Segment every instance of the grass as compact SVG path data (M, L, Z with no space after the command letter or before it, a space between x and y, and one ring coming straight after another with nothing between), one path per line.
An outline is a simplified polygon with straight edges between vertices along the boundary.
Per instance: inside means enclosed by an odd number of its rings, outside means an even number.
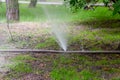
M51 19L52 18L54 17L56 20L56 18L61 20L68 21L80 22L92 20L107 20L116 19L120 19L120 15L117 15L119 14L113 16L112 13L112 11L108 10L108 8L98 7L93 11L89 10L87 11L85 10L81 10L75 13L72 13L68 10L70 9L65 8L65 6L61 6L49 5L37 5L37 7L35 8L28 8L28 5L22 4L20 4L20 18L21 20L19 21L44 21L49 18L45 16L47 15L44 12L44 11L43 7L47 7L44 9L46 9ZM1 19L5 19L5 11L6 13L5 9L6 11L5 6L5 4L2 4L2 8L0 8L0 13L1 13L0 15Z
M5 79L11 80L13 78L18 78L20 75L29 73L33 72L33 70L30 64L25 62L25 61L30 60L37 60L29 55L17 55L17 56L11 59L11 60L13 63L7 66L10 68L11 72L9 73L8 74L6 78Z
M97 56L96 57L100 57L101 59L98 60L94 60L94 58L87 55L81 55L79 54L80 55L72 54L72 55L63 55L59 57L57 59L54 59L54 62L53 63L54 63L54 66L51 72L50 72L50 76L52 80L90 80L91 79L91 80L103 80L103 79L107 79L108 78L109 79L109 77L107 75L112 75L113 74L119 73L120 71L120 70L111 65L117 65L118 64L119 65L120 62L119 61L120 59L117 58L116 60L112 60L112 59L111 60L107 60L107 58L110 58L108 56L104 56L105 54L102 55L102 54L100 54ZM104 74L104 73L107 74L107 75L104 75L104 76L107 76L107 78L102 77L103 75L101 75L102 73ZM112 76L110 77L111 80L114 80L114 76ZM117 78L116 79L119 79L119 77L117 77L117 75L115 75ZM98 67L98 68L96 66L100 66L101 68ZM115 55L111 55L115 57ZM94 67L94 68L91 68L91 67ZM105 57L103 58L103 57ZM94 55L94 54L93 55ZM96 67L96 68L95 68Z
M48 48L52 47L53 48L54 46L54 49L59 49L59 47L55 40L55 38L51 37L44 40L40 40L43 41L45 41L41 43L41 42L37 44L36 44L35 48L39 49L44 48Z
M61 67L63 68L58 69L54 69L51 73L51 76L52 80L79 80L80 78L80 77L76 70L72 69L73 68L70 69L66 68L68 69Z
M30 66L31 65L24 62L18 61L20 62L16 61L18 62L14 62L14 64L9 65L9 67L11 71L4 77L6 79L4 80L9 80L17 78L24 74L27 74L33 72L32 67Z
M37 60L29 55L21 55L23 54L16 56L16 57L11 59L11 61L16 61L14 62L18 61L22 61L31 60Z
M104 29L100 29L96 30L98 29L86 30L81 30L77 32L77 31L79 29L75 30L75 32L73 31L74 34L72 36L72 34L68 37L70 37L69 42L69 46L70 44L69 48L70 50L70 45L74 51L74 48L74 47L71 46L76 45L77 47L77 45L81 46L82 44L84 47L84 48L92 50L105 50L100 46L104 46L111 45L109 46L108 47L113 46L115 47L113 47L114 49L117 48L117 45L112 44L111 42L116 43L118 42L119 44L120 36L120 30L119 32L118 28L110 29L106 28L108 29L102 28ZM77 49L76 47L75 48ZM79 48L80 50L80 47Z
M46 70L48 70L47 73L48 73L50 78L53 80L87 80L91 79L92 80L101 80L106 79L117 80L117 79L119 80L119 75L118 77L117 74L118 72L118 76L120 71L119 68L116 68L118 64L119 66L120 60L118 56L120 56L117 54L97 54L92 54L94 56L92 56L88 55L78 54L68 54L52 55L44 54L39 56L37 53L37 55L35 54L34 56L36 55L36 57L34 57L30 55L27 54L23 55L19 55L12 59L12 61L15 61L16 63L15 65L11 65L10 67L12 71L7 76L8 79L9 77L9 80L14 78L15 79L20 79L18 78L22 76L20 75L31 73L31 74L35 74L39 75L44 74ZM37 66L41 64L41 63L45 63L47 67L44 66L44 67ZM37 65L36 64L34 64L37 67L33 66L33 61L36 61L37 63ZM111 57L116 59L112 59L108 56L113 56ZM38 61L41 61L39 64ZM105 77L105 78L103 77L104 75ZM100 59L95 59L98 58ZM50 67L51 64L51 69ZM107 76L110 75L112 76ZM48 68L49 66L49 70ZM27 63L28 62L30 63Z
M94 30L94 28L91 32L91 30L81 31L79 33L78 32L74 38L76 42L78 38L79 39L83 39L83 35L84 37L84 39L95 40L98 38L100 39L98 40L108 41L113 42L111 41L116 41L120 39L120 34L119 30L115 29L117 30L111 30L113 29L109 30L110 29L106 30L108 29Z
M104 59L105 60L102 60L96 61L95 65L110 65L119 64L120 63L119 59L117 60L118 59L112 60L108 60L108 61Z
M97 7L94 11L88 10L81 10L76 13L71 17L73 17L73 21L90 21L94 20L92 21L97 20L104 20L102 21L106 20L115 19L120 19L120 16L118 15L113 16L112 13L113 12L107 9L109 8Z

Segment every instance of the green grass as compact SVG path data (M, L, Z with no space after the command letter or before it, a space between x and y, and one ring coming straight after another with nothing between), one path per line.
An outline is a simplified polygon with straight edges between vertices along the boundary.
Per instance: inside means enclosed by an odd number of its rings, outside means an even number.
M105 20L116 19L120 19L120 15L116 15L114 16L112 15L112 11L108 10L108 8L101 7L97 7L94 11L88 10L89 11L85 10L81 10L74 14L75 15L71 17L73 17L73 21L86 21L99 20Z
M22 73L31 73L32 71L32 67L30 65L23 62L16 62L14 66L13 65L11 66L10 67L11 70L17 74L17 73L21 74Z
M52 80L91 80L89 79L96 80L102 80L102 78L98 78L95 73L91 71L86 69L81 71L82 72L78 72L73 68L58 68L60 69L55 69L51 72L50 76L51 75Z
M23 74L32 73L33 71L33 70L30 64L25 62L25 61L29 60L33 61L31 60L37 60L29 55L17 55L17 56L11 59L11 60L13 63L8 65L9 69L10 67L11 72L7 74L7 77L5 79L11 80L13 78L18 78L19 76Z
M51 37L44 40L44 42L43 42L42 43L40 42L40 43L36 44L35 48L37 48L37 49L41 49L41 48L51 48L51 49L54 48L54 49L58 49L59 47L56 41L55 41L55 38ZM51 47L53 47L51 48Z
M72 56L71 58L69 54L67 55L68 54L60 56L55 60L54 59L53 65L54 63L53 69L50 73L50 75L52 79L53 80L81 80L79 79L83 80L87 80L92 79L93 80L97 80L96 76L95 78L95 73L90 71L90 70L85 69L80 71L81 72L77 71L78 66L79 68L80 66L76 65L74 65L72 66L73 63L77 63L82 64L81 66L85 66L84 65L88 64L88 62L89 58L87 56L83 56L79 55L79 56L74 55L70 55Z
M11 59L11 61L16 61L14 62L18 61L22 61L31 60L36 60L36 58L34 58L29 55L21 55L23 54L19 55Z
M119 44L120 38L120 33L119 28L115 28L113 29L109 28L105 29L106 28L101 29L103 28L96 30L92 29L94 30L82 30L78 31L80 30L74 30L76 31L72 33L74 33L72 36L72 34L68 37L70 37L68 44L69 42L69 45L76 45L77 47L77 45L81 46L82 45L86 48L90 49L91 50L104 50L104 49L100 47L103 46L109 47L111 46L106 46L107 44L110 45L109 44L115 47L113 47L114 49L117 48L117 45L112 44L111 42L116 43L114 42L118 42ZM71 46L71 47L74 51L74 47ZM75 48L77 49L76 46Z
M108 61L104 59L105 60L102 60L96 61L95 65L110 65L119 64L120 62L119 60L120 60L120 59L111 60L108 60Z
M50 5L44 6L46 5L37 5L37 7L35 8L28 8L28 5L24 4L20 4L20 21L44 21L48 19L47 15L46 14L45 12L44 14L44 9L40 6L46 7L45 10L46 8L48 15L49 13L49 17L53 19L53 18L56 19L56 18L60 20L69 21L67 22L71 21L78 22L84 21L95 20L107 20L116 19L120 19L120 15L117 15L119 14L113 16L112 13L113 12L107 9L109 8L97 7L94 11L88 10L89 11L83 10L79 10L79 11L75 13L72 13L68 10L70 9L65 8L65 6L60 6ZM2 8L0 8L0 14L1 20L4 20L5 18L5 11L6 13L5 9L6 11L5 7L5 3L4 5L3 3Z
M20 17L21 21L38 21L36 22L41 21L45 21L49 19L48 17L50 17L53 21L53 19L57 19L60 20L58 19L62 20L64 17L65 20L69 18L68 14L69 14L67 9L63 6L59 6L55 5L57 6L51 5L52 6L48 5L37 5L37 7L35 8L30 8L27 6L23 4L20 4ZM43 12L46 10L47 12ZM44 7L45 9L45 10L43 9ZM50 15L47 15L48 14Z
M69 68L65 69L67 68L62 68L62 67L58 69L54 69L51 73L51 76L52 80L79 80L80 78L80 77L76 70L72 69L67 69Z
M91 57L86 55L82 55L78 54L80 55L72 54L74 55L64 55L63 57L63 55L59 57L56 59L54 59L54 66L51 72L50 71L50 76L52 80L91 80L89 79L94 80L102 80L104 79L101 74L101 73L105 73L110 75L115 74L120 72L120 70L114 67L112 67L112 65L116 65L120 63L119 61L120 59L112 60L107 60L107 55L105 58L105 56L101 54L102 55L99 55L101 59L96 61L97 60L95 60ZM101 70L100 68L94 69L95 68L91 69L91 67L95 67L96 66L101 66ZM117 75L113 75L115 76L113 76L110 77L114 79L110 79L112 80L117 79L119 80L119 76L118 78L115 78L113 77L116 76L117 77Z
M30 73L33 74L44 74L44 70L49 70L51 70L46 73L49 73L51 79L54 80L91 80L102 80L104 79L103 76L111 75L110 78L112 80L119 80L119 75L118 77L117 74L118 72L118 76L120 71L119 68L116 68L115 65L119 65L120 61L119 56L118 54L100 54L96 55L92 54L93 56L92 56L85 54L70 54L50 55L46 54L48 55L41 55L38 57L37 55L37 59L35 56L35 58L29 55L19 55L12 59L12 61L15 61L16 63L15 65L11 65L10 67L12 72L10 72L7 78L11 78L8 80L11 80L14 76L14 78L19 79L20 76L21 78L21 75ZM34 68L32 68L33 61L40 61L46 64L47 67L41 70L38 66ZM113 56L111 57L116 59L112 59L108 56ZM52 67L50 68L48 69L48 67ZM107 78L105 77L105 79L109 79ZM93 57L94 55L96 57ZM98 58L100 59L95 59ZM38 62L37 64L39 64ZM116 75L114 75L115 73ZM30 63L27 63L28 62ZM104 75L105 74L107 75Z
M16 61L18 62L13 62L15 63L8 66L11 71L4 77L5 80L9 80L17 78L24 74L32 73L33 71L33 70L30 64L20 61Z
M108 41L112 42L110 41L115 41L120 39L120 33L118 29L113 30L115 29L111 30L113 29L101 29L99 30L92 30L94 31L89 30L81 31L79 33L78 32L74 38L73 36L74 41L79 41L77 40L78 38L80 42L80 39L84 39L95 40L98 38L100 39L98 40Z
M97 80L102 80L95 76L97 75L93 72L89 70L85 69L86 70L82 70L80 73L81 77L81 80L90 80L88 79Z

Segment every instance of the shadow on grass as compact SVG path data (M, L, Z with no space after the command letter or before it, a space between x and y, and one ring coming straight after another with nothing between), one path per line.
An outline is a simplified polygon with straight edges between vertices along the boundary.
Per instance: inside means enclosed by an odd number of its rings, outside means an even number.
M92 26L92 28L119 28L120 26L120 19L112 19L110 20L91 20L87 21L77 22L76 25L80 25L81 24L85 25Z

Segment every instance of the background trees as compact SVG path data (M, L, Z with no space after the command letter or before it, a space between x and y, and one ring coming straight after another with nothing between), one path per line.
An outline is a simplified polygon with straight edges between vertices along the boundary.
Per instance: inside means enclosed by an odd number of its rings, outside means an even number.
M89 9L87 8L93 8L94 7L93 3L94 4L101 1L97 0L64 0L69 6L72 10L76 10L82 8L87 9L85 8ZM103 0L103 2L107 8L107 5L109 8L109 3L112 3L113 5L113 10L114 8L113 14L120 13L120 0Z
M6 16L8 21L19 21L20 16L19 15L19 5L18 0L6 0L6 9L7 7ZM31 0L29 6L30 7L35 7L37 3L37 0Z
M31 0L29 6L30 7L32 7L30 8L36 7L37 1L38 0Z

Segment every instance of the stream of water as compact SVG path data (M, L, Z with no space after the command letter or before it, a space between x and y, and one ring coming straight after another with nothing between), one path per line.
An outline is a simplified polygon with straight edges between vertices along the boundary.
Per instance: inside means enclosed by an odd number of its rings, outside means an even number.
M64 22L63 22L59 19L60 18L55 15L53 15L53 12L55 14L53 11L51 14L51 10L49 9L44 5L42 5L42 8L48 20L48 22L51 24L49 25L51 28L51 32L52 30L53 35L56 39L57 42L61 48L65 51L67 50L67 27ZM62 15L62 12L61 13ZM62 16L61 15L61 17L62 17Z

